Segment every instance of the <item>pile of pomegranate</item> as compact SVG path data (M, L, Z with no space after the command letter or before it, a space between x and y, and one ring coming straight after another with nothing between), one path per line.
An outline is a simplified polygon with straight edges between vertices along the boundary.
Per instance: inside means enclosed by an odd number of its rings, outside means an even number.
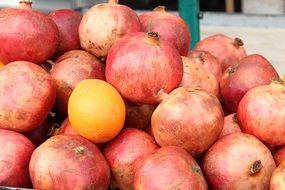
M112 0L94 5L84 14L68 9L55 10L47 14L33 9L31 1L21 0L18 8L5 8L0 10L0 90L2 94L0 98L0 186L38 189L95 190L119 189L124 190L170 190L183 189L204 190L210 189L219 190L279 190L285 188L285 85L270 62L260 54L247 54L242 40L238 37L232 37L218 33L203 39L190 49L191 34L188 26L182 18L167 11L166 7L160 6L151 11L139 15L130 7L119 4L118 0ZM96 144L78 134L69 119L68 102L73 91L80 82L87 79L96 79L105 81L114 87L122 98L126 116L123 129L112 139L102 144Z

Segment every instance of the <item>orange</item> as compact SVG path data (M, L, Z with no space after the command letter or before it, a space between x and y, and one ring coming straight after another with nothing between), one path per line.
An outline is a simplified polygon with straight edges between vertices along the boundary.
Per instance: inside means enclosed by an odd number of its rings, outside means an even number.
M78 134L90 140L95 143L103 143L108 141L112 139L117 136L123 127L125 119L126 111L125 105L123 100L119 93L113 86L106 82L102 80L94 79L89 79L81 81L77 84L72 93L69 99L68 106L68 115L71 125Z

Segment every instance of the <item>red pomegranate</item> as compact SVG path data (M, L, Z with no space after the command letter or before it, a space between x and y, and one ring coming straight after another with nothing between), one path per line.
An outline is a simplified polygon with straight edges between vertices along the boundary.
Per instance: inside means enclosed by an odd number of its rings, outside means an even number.
M33 152L29 166L29 170L33 186L36 189L56 189L67 190L74 189L78 190L95 189L104 190L108 188L110 177L110 169L103 155L97 147L97 146L80 136L64 135L57 135L50 138L42 144Z
M285 173L285 163L281 163L274 171L271 178L270 183L270 190L283 190L285 186L285 177L284 179Z
M204 152L212 145L221 133L224 123L224 118L223 111L218 99L213 95L202 90L191 88L180 87L174 90L169 95L161 94L163 99L154 112L151 119L152 130L157 143L161 146L178 146L184 148L190 153L195 156Z
M187 57L191 59L195 64L200 64L207 70L213 73L217 80L219 82L222 76L222 70L220 62L217 59L217 58L208 52L204 51L194 50L192 50L188 53Z
M3 95L0 99L0 128L2 128L20 132L26 132L34 129L42 125L48 115L50 110L54 104L56 93L55 86L49 74L43 69L39 66L33 63L25 61L16 61L7 65L0 70L0 91Z
M0 39L1 43L0 50L0 55L8 62L23 60L28 61L39 64L52 57L57 47L58 43L58 30L56 25L49 17L42 13L36 10L32 10L32 2L27 0L21 0L19 8L6 8L0 10L0 16L1 20L0 25Z
M201 64L195 63L190 58L182 56L183 68L183 77L181 82L179 86L182 87L187 87L200 88L216 96L217 97L219 97L219 83L214 75L209 71L204 68Z
M234 133L241 132L241 130L239 126L236 113L235 113L228 115L224 117L224 126L222 132L220 134L219 138L221 138L227 135Z
M28 170L30 158L35 148L32 142L24 136L22 134L7 130L0 129L0 142L1 146L0 153L0 186L21 187L29 187L30 181L29 174L29 170Z
M129 128L134 128L143 129L147 127L150 123L152 114L155 109L155 106L146 104L137 104L127 101L125 101L126 107L126 117L124 125L124 127Z
M240 101L247 91L254 87L262 85L269 84L273 80L278 80L279 78L278 74L272 65L262 56L257 54L253 54L245 57L236 64L229 67L224 73L222 78L220 82L220 86L221 96L223 102L228 109L236 113L238 105Z
M276 163L277 166L281 164L281 162L284 162L285 160L285 146L283 146L279 148L275 151L274 155L274 159Z
M145 158L137 167L135 173L134 182L134 186L136 190L143 190L150 189L154 190L158 189L169 190L175 189L184 190L194 189L201 190L207 190L208 187L203 175L199 166L193 158L183 149L179 147L173 146L167 146L159 149L153 154Z
M52 133L53 137L55 135L78 135L74 130L71 125L68 118L66 118L58 128L54 128Z
M264 142L270 145L277 146L285 145L285 127L285 85L281 82L275 81L268 85L264 85L256 87L248 91L242 99L238 107L237 116L240 127L243 132L251 134L255 136Z
M79 39L78 28L82 18L82 16L79 12L69 9L61 9L50 12L48 15L55 23L57 25L59 32L59 43L55 53L58 56L68 51L73 50L79 49L81 48Z
M55 105L56 110L60 112L64 117L67 113L67 108L68 100L73 90L77 84L81 81L85 79L98 79L105 80L105 66L95 57L93 55L82 50L72 50L67 52L58 58L52 68L50 72L51 76L54 80L56 85L56 89L57 95Z
M270 151L265 145L252 135L241 133L235 133L226 136L217 141L207 152L203 159L202 168L208 183L211 188L217 190L228 189L243 190L248 189L252 190L269 189L269 184L271 175L276 166Z
M104 150L104 155L108 162L112 172L112 183L113 187L117 187L117 188L126 190L130 190L134 189L133 183L134 183L133 179L136 167L140 161L142 161L144 158L153 153L159 148L156 143L152 137L146 133L138 129L132 128L126 128L128 129L123 129L121 133L113 140L107 144Z
M195 45L194 50L200 50L209 52L217 58L221 65L223 73L229 66L230 66L234 64L244 57L246 56L246 52L244 48L243 47L243 43L241 39L239 38L235 38L233 39L223 34L217 34L208 37L202 40Z
M154 12L148 12L144 13L139 16L139 19L142 25L143 30L146 32L157 32L160 36L161 40L164 40L168 42L171 46L176 47L179 52L181 56L186 56L190 47L190 32L188 27L185 21L180 17L176 15L166 12L165 7L163 6L158 6L152 11Z
M159 102L156 98L158 92L163 89L164 91L169 92L178 86L181 81L183 74L183 67L181 58L177 50L159 39L158 33L152 32L146 33L138 32L117 40L110 50L107 58L106 69L106 73L105 71L107 81L115 87L121 94L124 98L132 102L146 104L156 104Z
M116 40L125 35L130 33L142 31L141 25L138 17L135 12L130 8L124 5L118 4L118 0L108 0L108 3L103 3L97 4L90 8L87 12L83 17L79 27L79 33L80 41L82 48L91 53L97 57L106 57L110 48Z

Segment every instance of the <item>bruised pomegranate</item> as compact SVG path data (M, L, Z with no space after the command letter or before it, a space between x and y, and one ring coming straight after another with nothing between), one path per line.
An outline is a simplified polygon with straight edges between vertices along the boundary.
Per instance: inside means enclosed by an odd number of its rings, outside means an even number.
M221 65L223 73L229 66L230 66L234 64L244 57L246 56L246 52L244 48L243 47L243 43L241 39L239 38L235 38L233 39L223 34L217 34L208 37L202 40L195 45L194 50L200 50L209 52L217 58Z
M74 189L78 190L95 189L107 189L109 184L110 176L110 169L103 155L97 147L96 145L85 139L83 137L71 135L57 135L50 138L42 144L33 152L29 166L29 170L33 186L36 189L56 189L67 190Z
M83 17L79 27L79 33L80 41L82 48L91 53L97 57L106 57L110 48L116 40L125 35L130 33L142 31L141 25L138 17L135 12L130 8L124 5L118 4L118 0L109 0L108 3L103 3L97 4L90 8L87 12Z
M271 178L270 183L270 190L283 190L285 186L285 177L284 179L285 173L285 163L281 163L274 171Z
M241 132L241 128L240 130L237 119L236 113L235 113L228 115L224 117L224 126L222 132L220 134L219 138L221 138L229 134L235 133L237 132Z
M226 189L244 190L247 189L253 190L268 189L271 175L276 166L270 151L265 145L252 135L241 133L235 133L223 137L219 140L209 149L204 157L202 165L202 169L209 185L213 189L219 190Z
M48 115L50 110L54 103L56 92L54 84L49 74L43 69L39 66L33 63L25 61L16 61L7 65L0 70L0 91L3 95L0 99L0 128L2 128L20 132L26 132L34 129L42 125Z
M188 54L187 57L191 59L195 64L201 64L204 68L212 73L213 73L217 80L219 82L222 76L222 70L220 62L217 59L217 58L208 52L204 51L195 50L191 50Z
M180 17L176 15L166 12L165 7L163 6L158 6L152 11L154 12L148 12L144 13L139 16L139 19L142 25L143 30L146 32L157 32L160 36L161 40L164 40L168 42L171 46L176 47L179 52L181 56L186 56L190 47L190 32L188 27L185 21Z
M154 190L158 189L169 190L175 189L184 190L194 189L201 190L207 190L208 187L203 175L199 166L193 158L183 149L179 147L171 146L167 146L159 149L154 153L145 158L137 167L135 173L134 182L134 186L136 190L143 190L150 189Z
M57 47L58 43L58 30L56 25L49 17L42 13L36 10L32 10L32 5L31 1L25 0L21 0L19 8L6 8L0 10L0 39L1 43L0 50L0 57L4 57L4 58L8 63L11 62L20 60L29 61L34 63L39 64L52 57Z
M27 138L21 134L8 130L0 129L0 142L1 146L0 153L0 186L21 187L28 187L30 183L29 174L28 168L31 155L35 148L32 142Z
M113 187L117 187L120 189L128 190L134 189L133 183L133 179L136 167L140 161L146 157L154 152L158 147L156 143L152 137L146 133L138 129L128 128L123 130L116 138L106 145L104 151L104 155L108 162L112 172L112 183Z
M50 12L48 15L55 23L59 31L59 43L55 53L55 55L60 55L68 51L73 50L79 49L81 48L79 39L78 28L82 18L82 16L79 12L69 9L61 9Z
M285 161L285 146L283 146L278 149L277 150L274 154L274 158L277 166L283 162Z
M200 88L216 96L217 97L219 97L219 84L217 80L213 74L209 71L206 70L202 65L197 63L195 64L190 58L182 56L183 68L183 77L181 82L179 86L182 87L182 86L187 87Z
M66 118L59 127L60 128L54 128L52 133L53 137L55 135L78 135L72 127L70 123L68 118Z
M225 72L220 82L221 96L223 102L230 111L236 112L239 103L242 98L247 91L254 87L261 85L269 84L273 80L278 80L279 78L278 74L272 65L262 56L257 54L253 54L246 57L241 60L236 64L229 67Z
M56 110L60 112L63 116L67 114L67 110L68 100L73 90L77 84L81 81L85 79L98 79L105 80L105 73L104 66L97 58L90 54L82 50L73 50L67 52L58 58L52 68L50 72L51 76L54 80L56 84L56 91L57 93L55 105Z
M169 95L161 94L163 99L154 112L151 119L152 130L157 143L161 146L178 146L184 148L190 153L195 156L204 152L213 144L220 134L224 124L224 118L223 111L218 99L213 95L202 90L191 88L180 87L172 91Z
M241 130L246 133L252 134L258 138L262 141L270 145L285 145L285 127L285 87L282 81L275 81L268 85L264 85L256 87L248 91L242 99L238 107L237 115Z
M107 58L106 69L106 80L111 84L119 91L124 98L132 102L146 104L156 104L159 102L156 98L158 92L162 89L168 93L178 86L181 81L183 74L183 67L181 58L177 50L159 39L159 35L153 32L145 33L139 32L124 37L116 41L110 50Z

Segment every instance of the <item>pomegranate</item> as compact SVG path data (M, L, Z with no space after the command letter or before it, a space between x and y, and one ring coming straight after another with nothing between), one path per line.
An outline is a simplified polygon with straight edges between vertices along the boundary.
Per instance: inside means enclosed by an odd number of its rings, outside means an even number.
M108 3L103 3L97 4L90 8L87 12L83 17L79 27L79 33L80 41L82 48L91 53L97 57L106 57L110 48L116 40L125 35L130 33L142 31L141 25L138 17L135 12L130 8L124 5L118 4L118 0L108 0Z
M29 173L28 168L31 155L35 148L32 142L24 136L22 134L8 130L0 129L0 142L1 146L0 153L0 186L26 187L28 187L30 183Z
M280 190L284 189L285 185L285 177L284 179L285 173L285 163L281 163L274 171L271 178L270 183L270 190Z
M52 133L53 137L55 135L78 135L72 127L70 123L68 118L66 118L58 128L54 128Z
M58 58L52 68L50 72L51 76L54 80L56 84L56 89L57 95L55 105L56 110L60 113L65 116L67 115L67 110L68 100L73 90L77 84L81 81L85 79L90 79L94 78L104 80L105 78L105 71L104 66L97 58L90 54L82 50L73 50L67 52Z
M229 115L228 115L224 117L224 126L222 132L220 134L219 138L221 138L229 134L235 133L237 132L241 132L241 129L240 129L238 124L237 117L236 113L234 113Z
M116 41L110 50L107 58L106 69L106 73L105 71L107 81L115 87L121 94L124 98L132 102L146 104L157 104L158 102L156 97L158 92L162 89L168 93L178 86L181 81L183 74L183 67L181 58L177 50L159 39L158 33L153 32L145 33L139 32L124 37Z
M202 165L202 169L209 185L213 189L219 190L220 189L228 189L243 190L248 189L253 190L268 189L271 175L276 166L270 151L265 145L252 135L241 133L233 133L220 139L209 149L204 157Z
M268 85L264 85L256 87L248 91L242 99L238 107L237 116L240 127L243 132L251 134L255 136L264 142L273 146L280 145L278 146L285 145L285 127L285 85L281 82L275 81Z
M152 130L157 143L161 146L178 146L185 149L194 156L201 154L209 148L215 141L221 133L224 123L224 118L223 111L218 99L213 95L202 90L191 88L180 87L174 90L168 95L163 93L159 96L163 99L154 112L151 119Z
M151 136L144 132L138 129L132 128L126 128L128 129L123 129L121 133L113 140L107 144L104 150L104 155L108 162L112 172L112 183L113 187L117 187L117 188L126 190L129 189L134 189L133 183L133 179L136 167L140 161L149 155L155 152L158 148L155 141Z
M142 129L146 128L149 123L150 125L151 116L155 108L155 106L146 104L137 104L127 101L125 101L126 107L126 118L125 120L124 127L129 128L135 128Z
M107 189L109 184L110 176L110 169L103 155L97 147L97 146L80 136L68 135L57 135L50 138L42 144L33 152L29 166L29 170L33 186L36 189L58 189L65 190L75 189L79 190L94 189Z
M149 189L156 190L160 189L167 190L177 189L182 190L196 189L203 190L209 189L199 166L193 158L183 149L179 147L171 146L159 148L154 154L147 156L141 163L139 163L135 172L134 181L134 186L136 190L142 190Z
M33 63L25 61L16 61L7 65L0 70L0 90L3 95L0 99L0 128L2 128L20 132L26 132L34 129L42 125L48 115L50 110L54 103L56 92L54 84L49 74L43 69L39 66Z
M200 64L195 64L190 58L182 56L183 68L183 77L179 87L181 87L185 86L186 87L200 88L216 96L217 97L219 97L219 84L217 80L213 74L209 71L208 71Z
M231 66L225 71L223 76L220 82L221 96L222 100L228 109L236 113L239 102L247 91L252 88L260 85L269 84L273 80L278 80L279 78L278 74L272 65L262 56L257 54L253 54L246 57L239 61L238 63Z
M152 11L154 12L148 12L144 13L139 16L139 19L142 25L143 30L146 32L158 32L162 40L167 41L171 46L176 47L179 52L181 56L186 56L190 47L190 32L188 27L185 21L180 17L176 15L166 12L165 7L166 6L158 6Z
M56 25L49 17L42 13L36 10L32 10L32 2L27 0L21 0L19 8L6 8L0 10L0 29L0 39L1 43L0 50L0 54L7 62L11 62L21 60L29 61L34 63L39 64L52 57L57 47L58 43L58 37L59 33Z
M49 13L48 16L54 21L58 28L59 32L59 43L55 53L58 56L68 51L73 50L79 49L81 48L79 39L78 28L82 18L82 16L79 12L69 9L59 9L61 10L56 10Z
M207 70L213 73L217 80L219 82L222 76L222 70L220 62L218 61L216 57L209 53L205 51L193 50L192 50L188 53L187 57L191 59L195 64L200 64Z
M246 56L246 52L244 48L243 47L243 43L241 39L239 38L235 38L233 39L223 34L217 34L208 37L202 40L195 45L194 50L200 50L209 52L217 58L221 65L223 73L229 66L230 66L234 64L244 57Z
M284 162L285 158L285 146L283 146L277 149L277 150L274 154L274 158L277 166L281 164L281 162Z

